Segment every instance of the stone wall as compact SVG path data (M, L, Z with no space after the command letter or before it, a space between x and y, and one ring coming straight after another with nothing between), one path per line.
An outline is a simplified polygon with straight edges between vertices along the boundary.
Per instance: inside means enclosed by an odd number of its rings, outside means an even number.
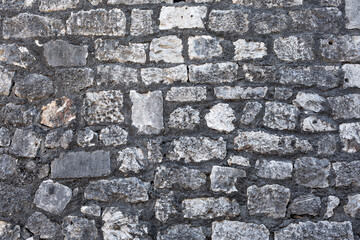
M0 72L0 239L130 240L135 239L182 240L351 240L360 238L360 0L196 0L190 1L156 0L1 0L0 5L1 17Z

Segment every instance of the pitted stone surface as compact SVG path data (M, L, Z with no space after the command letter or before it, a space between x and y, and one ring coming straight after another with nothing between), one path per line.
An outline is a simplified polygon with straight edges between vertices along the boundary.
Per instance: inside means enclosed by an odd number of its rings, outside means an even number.
M224 239L232 240L245 240L249 239L264 240L269 240L270 231L263 225L256 224L236 221L222 220L224 221L216 221L212 223L212 240L226 240Z

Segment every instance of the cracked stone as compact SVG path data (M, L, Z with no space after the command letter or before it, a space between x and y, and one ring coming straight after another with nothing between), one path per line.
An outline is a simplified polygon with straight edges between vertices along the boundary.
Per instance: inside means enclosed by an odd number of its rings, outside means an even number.
M178 214L179 213L176 208L175 204L175 200L174 193L172 190L169 194L163 195L162 195L157 199L154 207L155 211L155 215L156 219L164 223L171 217L172 217Z
M101 207L97 205L89 205L85 206L82 206L81 208L81 212L86 215L91 216L100 217L101 215Z
M85 129L78 132L77 137L77 144L82 147L88 147L95 146L98 140L98 134L90 129L91 128L86 127Z
M29 51L26 47L20 46L16 44L4 44L0 45L0 62L24 68L26 68L33 64L34 64L35 58Z
M21 230L19 225L13 225L10 223L2 221L0 221L0 237L1 239L12 240L19 240L21 236Z
M338 197L334 196L329 196L328 199L327 204L327 208L326 212L324 216L324 220L325 219L331 218L334 214L334 210L340 203L340 199Z
M243 110L243 113L240 119L240 122L243 124L248 125L252 123L256 118L260 112L263 108L262 104L258 102L247 102Z
M99 239L98 232L95 221L93 220L88 220L88 219L75 216L68 216L63 220L62 227L62 233L65 237L65 240L75 240L80 239L95 240Z

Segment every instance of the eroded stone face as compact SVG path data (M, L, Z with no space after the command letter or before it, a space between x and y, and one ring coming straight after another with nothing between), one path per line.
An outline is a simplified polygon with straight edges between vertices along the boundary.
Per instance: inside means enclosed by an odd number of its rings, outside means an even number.
M343 146L342 150L349 153L355 153L359 151L360 149L360 141L359 137L360 135L360 124L359 122L355 122L353 123L344 123L339 125L340 138Z
M18 44L3 44L1 45L0 46L0 62L24 68L28 68L29 66L30 65L34 63L35 58L29 51L26 47L17 45Z
M43 49L44 47L44 55L46 59L49 66L53 67L57 67L61 66L65 67L80 66L85 66L87 62L88 52L88 46L80 45L75 45L71 44L66 41L62 40L53 40L44 44Z
M330 174L330 164L329 160L325 159L320 159L312 157L302 157L295 160L294 168L296 173L294 174L296 182L301 185L312 188L325 188L329 186L328 178Z
M189 49L189 55L190 59L210 59L214 57L220 56L223 52L221 45L219 40L213 37L204 35L205 36L199 36L189 37L188 41Z
M234 32L242 34L247 32L249 28L249 19L248 21L249 12L238 9L239 10L212 10L209 15L209 21L208 25L210 30L217 32Z
M210 187L212 191L229 193L236 192L238 191L236 187L236 185L238 178L242 178L246 177L246 172L243 170L229 167L213 166L212 169L210 176L211 185Z
M3 67L0 67L0 95L7 96L10 94L10 90L12 85L12 81L14 77L15 73L12 71L10 71Z
M179 239L184 238L182 239L201 240L205 240L206 236L202 228L203 227L198 227L192 226L189 224L180 224L173 226L168 229L159 235L158 236L157 240L168 240Z
M60 11L77 7L80 1L81 0L59 0L61 1L55 0L41 0L40 3L39 9L40 11L49 12L56 11Z
M40 147L41 142L41 138L35 133L33 131L29 130L16 129L16 130L12 139L12 140L9 151L12 154L20 157L35 158L37 154Z
M209 113L205 114L205 119L208 127L218 131L229 132L233 131L235 128L233 122L236 118L234 114L235 113L233 109L231 108L229 104L223 103L219 103L211 108Z
M33 234L40 236L40 238L45 239L50 239L54 238L57 234L59 230L59 226L55 223L53 222L41 212L35 212L28 218L26 224L25 223L26 228L30 230Z
M99 238L97 229L94 220L88 220L88 219L75 216L68 216L63 220L62 229L62 233L65 237L65 239L83 239L96 240Z
M182 55L182 48L183 48L181 39L174 35L169 35L171 36L166 36L158 38L153 39L150 45L150 61L153 61L158 62L163 61L169 63L180 63L184 62L184 59Z
M206 15L207 9L205 6L193 7L186 6L180 7L174 7L170 6L168 7L162 7L161 10L159 20L160 20L160 24L159 28L162 30L167 29L177 28L181 29L194 28L204 28L203 20Z
M247 223L243 222L235 221L224 220L222 221L216 221L212 223L212 240L221 240L225 239L232 240L245 240L249 239L264 240L268 240L270 235L269 230L262 224Z
M313 60L314 58L314 54L312 48L314 44L313 40L311 36L290 36L288 37L280 37L274 40L274 50L278 57L280 59L284 61L295 61L299 60L306 61Z
M52 128L55 127L65 126L69 124L71 122L76 119L76 109L72 100L65 97L62 97L62 98L54 100L47 105L42 107L41 119L40 123L44 125Z

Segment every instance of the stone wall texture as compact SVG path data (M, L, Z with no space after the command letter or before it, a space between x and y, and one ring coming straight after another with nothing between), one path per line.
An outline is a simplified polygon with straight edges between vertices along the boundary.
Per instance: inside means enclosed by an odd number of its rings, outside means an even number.
M0 240L209 240L360 240L360 0L87 0L0 0Z

